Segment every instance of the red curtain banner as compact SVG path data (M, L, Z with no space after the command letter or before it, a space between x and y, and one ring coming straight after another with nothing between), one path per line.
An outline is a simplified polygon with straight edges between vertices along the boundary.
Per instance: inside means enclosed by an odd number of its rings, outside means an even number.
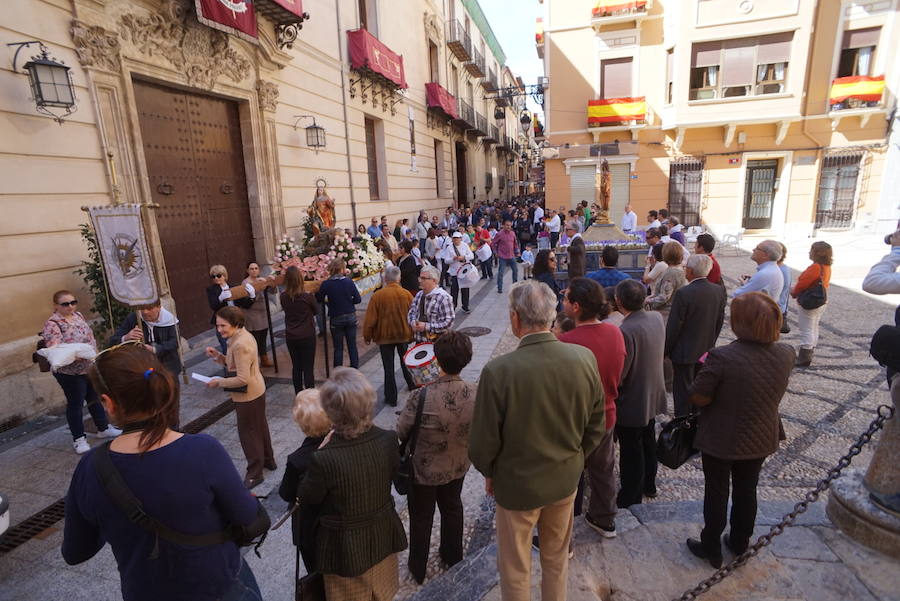
M351 69L358 69L366 68L384 77L403 89L408 88L404 73L403 57L393 52L365 29L359 29L352 31L348 31L348 43Z
M438 108L448 116L454 119L458 119L455 98L445 89L439 83L426 83L427 106L431 108Z
M203 24L230 34L236 35L244 39L256 43L258 37L256 16L253 0L195 0L195 3L198 19Z
M303 13L302 3L301 0L270 0L279 5L285 9L298 16L298 17L302 17Z

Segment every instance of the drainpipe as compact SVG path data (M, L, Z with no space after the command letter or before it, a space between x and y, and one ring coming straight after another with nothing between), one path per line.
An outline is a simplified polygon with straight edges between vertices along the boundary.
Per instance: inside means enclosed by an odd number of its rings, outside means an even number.
M336 3L336 25L339 44L339 57L341 73L342 106L343 116L343 120L345 131L345 143L349 189L352 218L353 224L352 231L356 233L357 225L357 217L351 156L349 126L347 103L346 82L344 70L345 65L344 50L343 52L345 36L343 36L340 13L341 7L341 3Z

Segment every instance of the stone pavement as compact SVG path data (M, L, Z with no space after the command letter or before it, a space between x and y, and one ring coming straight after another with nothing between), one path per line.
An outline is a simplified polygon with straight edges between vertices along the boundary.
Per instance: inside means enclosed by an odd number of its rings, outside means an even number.
M882 371L867 354L869 336L880 324L892 322L893 306L835 284L823 322L822 335L812 368L795 371L782 407L788 440L764 467L760 485L761 512L758 533L780 517L831 466L872 419L875 406L889 401ZM580 521L576 529L576 555L570 578L571 599L670 599L711 573L710 568L687 553L683 539L700 531L703 475L695 461L676 471L661 468L657 500L619 513L619 539L602 541ZM824 516L824 497L801 522L801 527L787 530L773 546L702 598L709 599L812 599L900 599L899 564L852 542L833 528ZM0 558L0 599L37 600L62 599L120 599L118 574L108 546L92 560L75 567L66 566L60 557L62 521ZM13 525L63 496L78 458L72 453L69 433L62 418L46 418L0 438L0 485L12 498ZM471 469L464 486L466 561L444 575L432 555L424 588L405 578L398 599L497 599L492 499L484 495L482 477ZM473 289L472 314L459 313L455 326L489 328L488 334L473 339L476 356L462 375L473 382L490 357L512 350L517 342L508 329L506 294L497 294L494 284L482 282ZM271 533L259 557L246 554L267 600L291 599L294 557L288 526ZM291 418L290 361L279 341L280 373L266 369L269 422L278 463L303 440ZM379 390L376 424L394 427L397 409L381 404L382 368L377 347L360 345L361 369ZM221 404L225 397L192 381L182 393L182 424ZM221 440L241 471L244 466L232 412L203 430ZM720 259L731 288L740 274L751 272L754 266L744 255ZM188 370L213 375L217 368L200 354L210 339L197 339ZM262 496L278 487L283 466L256 491ZM273 494L265 502L274 518L287 506ZM865 468L872 451L865 451L852 465ZM397 508L406 522L405 498L397 497ZM325 378L321 351L317 360L317 378ZM432 544L436 549L440 515L436 515ZM727 323L720 344L733 339ZM406 401L405 386L401 386L400 404ZM783 339L796 344L794 333Z

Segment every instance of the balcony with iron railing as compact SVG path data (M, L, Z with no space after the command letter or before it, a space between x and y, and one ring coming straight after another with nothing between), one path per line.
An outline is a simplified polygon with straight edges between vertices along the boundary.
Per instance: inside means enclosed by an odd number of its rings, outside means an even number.
M648 14L653 4L653 0L596 0L591 17L591 24L594 29L599 31L604 26L628 22L640 23Z
M500 133L498 140L497 149L504 151L512 151L512 139L505 133Z
M467 129L475 128L475 114L472 105L462 99L458 99L457 104L457 117L455 121L459 126Z
M488 143L497 143L501 140L500 136L499 129L496 125L492 124L488 124L487 132L484 138L483 137L483 142Z
M463 66L471 76L477 78L481 78L485 76L485 59L481 52L476 48L472 48L472 59Z
M464 62L471 60L472 45L470 37L463 26L459 21L454 20L447 22L447 44L449 49L459 60Z
M474 129L476 134L484 136L488 134L488 124L487 120L485 116L475 111L475 125Z
M606 130L624 130L647 127L647 105L645 97L630 97L628 98L608 98L588 101L587 110L587 124L589 129L600 128L610 128Z
M489 68L485 77L482 79L481 83L485 90L489 92L495 92L498 88L498 82L496 72L492 69Z

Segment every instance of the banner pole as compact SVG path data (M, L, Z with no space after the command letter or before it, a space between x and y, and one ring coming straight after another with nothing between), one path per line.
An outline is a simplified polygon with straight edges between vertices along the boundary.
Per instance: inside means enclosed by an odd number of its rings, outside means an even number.
M275 339L269 302L269 289L264 287L263 292L269 332L270 344L272 353L273 363L275 373L279 372L277 354L275 347Z

